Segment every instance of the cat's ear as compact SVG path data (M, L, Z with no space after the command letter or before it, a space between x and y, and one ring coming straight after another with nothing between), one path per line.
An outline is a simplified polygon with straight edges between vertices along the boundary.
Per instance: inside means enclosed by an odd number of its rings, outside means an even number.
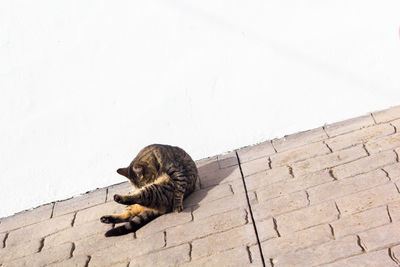
M126 177L127 177L129 176L128 167L126 168L121 168L117 170L117 173Z
M143 169L141 166L132 166L132 170L138 175L142 175Z

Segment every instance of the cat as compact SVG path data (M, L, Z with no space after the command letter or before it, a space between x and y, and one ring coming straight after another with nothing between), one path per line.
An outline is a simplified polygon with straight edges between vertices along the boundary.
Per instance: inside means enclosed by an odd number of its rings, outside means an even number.
M198 171L195 163L189 155L181 148L174 146L157 144L153 144L143 148L133 160L128 167L118 169L117 172L127 178L134 188L129 194L125 195L114 194L114 199L117 203L129 205L122 214L116 215L105 215L100 218L101 222L106 223L113 223L130 222L124 226L130 230L136 226L144 224L161 215L171 211L180 212L183 210L183 199L196 189L195 188L198 181Z

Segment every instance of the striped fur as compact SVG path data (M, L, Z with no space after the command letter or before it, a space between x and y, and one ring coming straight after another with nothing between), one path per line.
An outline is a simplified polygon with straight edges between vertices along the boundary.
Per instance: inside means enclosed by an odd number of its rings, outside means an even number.
M114 200L120 204L129 205L126 209L124 213L117 215L108 215L101 217L101 222L106 223L111 223L130 222L128 228L143 224L165 213L173 211L180 212L183 210L183 199L195 189L198 173L195 163L189 155L182 148L166 145L155 144L146 147L141 150L128 167L116 170L118 173L128 178L134 189L127 195L114 194Z

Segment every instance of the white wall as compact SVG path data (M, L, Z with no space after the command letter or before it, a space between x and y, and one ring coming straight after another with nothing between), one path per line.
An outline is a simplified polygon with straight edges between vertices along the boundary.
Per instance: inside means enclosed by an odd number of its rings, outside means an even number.
M89 190L123 181L115 172L117 168L128 164L141 147L151 143L167 143L181 146L197 159L276 137L400 104L400 45L398 33L400 3L396 0L383 1L311 0L257 0L253 1L203 0L90 1L70 0L25 1L3 0L0 4L0 189L0 217L44 203L69 197Z

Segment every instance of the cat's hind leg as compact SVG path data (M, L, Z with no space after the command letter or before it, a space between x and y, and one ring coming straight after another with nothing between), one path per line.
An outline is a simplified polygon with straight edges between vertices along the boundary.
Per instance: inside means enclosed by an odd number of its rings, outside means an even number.
M136 231L154 218L160 216L166 212L163 210L158 210L152 209L136 204L135 204L128 207L123 214L117 215L107 215L102 217L101 220L104 223L115 223L126 222L125 224L111 229L105 233L105 237L124 235Z
M128 206L122 214L114 215L106 215L101 217L100 220L103 223L110 223L108 224L114 223L118 223L127 222L136 215L141 213L142 212L147 208L138 204L135 204L133 205Z
M132 217L129 222L131 223L125 225L126 228L131 229L138 227L136 226L141 226L152 220L157 217L165 213L166 212L162 210L150 209L146 209Z

